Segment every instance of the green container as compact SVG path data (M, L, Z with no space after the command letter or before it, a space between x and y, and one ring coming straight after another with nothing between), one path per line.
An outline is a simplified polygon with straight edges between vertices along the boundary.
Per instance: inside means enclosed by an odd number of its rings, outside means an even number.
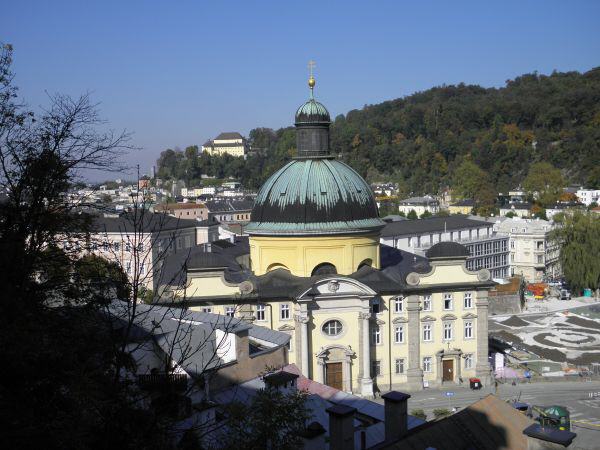
M584 291L584 297L592 297L592 290L589 288L585 288Z

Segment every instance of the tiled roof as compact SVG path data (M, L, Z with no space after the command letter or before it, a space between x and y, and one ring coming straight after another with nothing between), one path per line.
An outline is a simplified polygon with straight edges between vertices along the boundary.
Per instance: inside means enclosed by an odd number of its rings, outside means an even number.
M527 450L527 440L522 431L535 422L497 397L491 394L462 410L444 419L429 422L419 427L410 430L406 437L394 443L380 446L377 448L419 450L428 448L447 449L464 449L495 450L500 449Z

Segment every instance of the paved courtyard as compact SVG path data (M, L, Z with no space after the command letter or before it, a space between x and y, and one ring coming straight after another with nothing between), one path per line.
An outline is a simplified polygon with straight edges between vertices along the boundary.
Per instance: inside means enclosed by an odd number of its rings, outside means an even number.
M490 318L489 330L491 335L497 337L519 349L535 354L540 358L561 363L566 362L578 365L588 365L594 362L600 362L600 305L595 304L565 311L552 312L541 314L524 314L509 316L497 316Z

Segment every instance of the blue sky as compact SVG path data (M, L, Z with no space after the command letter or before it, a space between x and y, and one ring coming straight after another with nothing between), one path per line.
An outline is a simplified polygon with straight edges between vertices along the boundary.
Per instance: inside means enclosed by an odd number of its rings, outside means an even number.
M239 131L245 134L258 125L275 128L291 125L296 107L308 97L306 62L316 60L317 95L334 116L370 104L407 95L436 85L462 82L501 87L506 80L527 72L584 71L600 65L600 1L504 1L500 2L422 1L204 1L167 0L39 1L7 1L0 16L0 40L13 44L15 80L25 101L34 109L47 103L46 92L59 92L76 96L89 90L112 128L134 131L133 143L143 150L122 157L130 164L138 163L146 173L164 148L200 144L222 131Z

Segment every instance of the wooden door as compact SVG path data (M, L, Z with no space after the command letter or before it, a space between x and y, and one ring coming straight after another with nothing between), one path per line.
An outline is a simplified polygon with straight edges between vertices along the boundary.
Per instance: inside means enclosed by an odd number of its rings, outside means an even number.
M453 365L454 361L452 360L443 360L443 381L454 381L454 369Z
M334 388L341 390L343 389L343 382L342 363L341 362L337 363L326 363L326 384Z

